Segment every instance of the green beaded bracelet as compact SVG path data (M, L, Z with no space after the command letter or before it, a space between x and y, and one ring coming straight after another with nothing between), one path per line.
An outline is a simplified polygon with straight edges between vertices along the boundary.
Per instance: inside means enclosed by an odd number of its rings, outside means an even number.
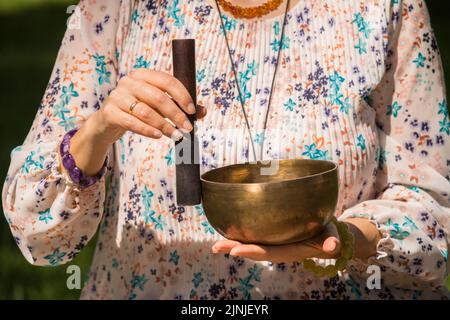
M307 270L315 274L320 277L326 276L331 277L335 276L338 272L345 269L349 261L353 257L354 247L354 237L352 233L351 233L347 224L343 222L339 222L334 216L330 222L335 224L342 245L340 258L339 256L336 261L335 265L329 265L325 267L320 266L316 264L314 260L309 259L303 260L303 267Z

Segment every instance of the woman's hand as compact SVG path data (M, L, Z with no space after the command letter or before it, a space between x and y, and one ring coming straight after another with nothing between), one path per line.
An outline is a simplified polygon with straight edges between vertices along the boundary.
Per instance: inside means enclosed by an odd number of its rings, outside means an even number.
M191 114L196 113L196 109L188 91L180 81L171 75L163 72L146 69L137 69L119 80L118 85L111 93L94 119L97 129L95 133L97 137L102 137L107 144L112 144L127 131L131 131L147 137L158 139L163 135L178 140L183 136L176 128L189 132L193 129L191 124L184 112ZM199 106L198 118L203 117L206 112L205 108ZM139 101L130 115L129 111L130 107L135 101ZM169 119L173 124L165 119Z
M189 133L193 128L185 113L190 114L197 113L197 117L202 119L206 114L206 107L195 107L189 93L181 82L168 73L146 69L138 69L133 71L127 76L120 79L117 86L110 94L99 111L95 112L72 138L70 151L73 156L78 167L89 175L96 174L102 167L108 148L123 135L127 130L154 139L158 139L165 135L175 140L182 139L182 134L179 129ZM138 102L131 113L130 107L134 102Z
M222 240L215 243L212 248L213 253L228 253L234 256L239 256L257 261L270 261L275 263L301 261L308 258L313 258L334 259L340 256L341 245L335 224L329 223L324 231L320 234L310 239L300 242L286 245L274 246L265 245L245 244L236 241L228 240ZM344 221L348 224L350 232L354 235L355 239L354 258L367 259L376 254L376 246L381 237L380 233L374 224L367 219L361 218L354 218Z
M335 225L330 222L323 232L317 236L307 240L291 244L275 246L267 245L243 244L239 242L230 240L223 240L216 242L212 248L213 253L229 253L230 255L243 257L258 261L270 261L275 263L301 261L305 259L314 257L321 258L338 258L341 247L341 243Z

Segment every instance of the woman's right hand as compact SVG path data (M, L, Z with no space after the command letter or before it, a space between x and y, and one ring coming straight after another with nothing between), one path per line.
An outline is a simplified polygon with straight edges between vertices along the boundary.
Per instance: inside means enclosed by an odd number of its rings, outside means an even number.
M97 129L95 134L100 137L108 144L112 144L127 131L131 131L141 135L156 139L160 138L163 134L175 140L182 139L182 134L164 118L168 118L178 128L188 132L192 130L192 126L184 112L194 114L196 110L189 93L180 81L168 73L146 69L137 69L119 80L118 85L111 93L94 119ZM128 113L130 107L135 101L139 102L133 110L132 114ZM204 107L199 115L204 115Z
M123 135L127 130L151 138L158 139L165 135L175 140L182 139L182 134L179 129L189 133L193 128L185 113L192 114L197 113L197 118L203 118L206 113L206 108L199 106L195 108L189 93L181 82L168 73L146 69L137 69L119 80L118 85L110 94L100 109L88 118L86 122L75 135L72 139L70 151L73 156L78 167L89 175L96 174L102 167L108 148ZM138 102L131 113L129 112L131 104Z

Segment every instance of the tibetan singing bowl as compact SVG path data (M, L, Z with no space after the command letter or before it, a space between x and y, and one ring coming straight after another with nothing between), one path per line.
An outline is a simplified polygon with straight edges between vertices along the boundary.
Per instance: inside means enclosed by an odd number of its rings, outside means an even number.
M334 215L338 196L338 173L337 165L330 161L299 159L273 161L269 164L255 163L249 163L226 166L208 171L201 176L203 209L209 222L220 234L229 239L247 243L278 245L301 241L314 236L320 232Z

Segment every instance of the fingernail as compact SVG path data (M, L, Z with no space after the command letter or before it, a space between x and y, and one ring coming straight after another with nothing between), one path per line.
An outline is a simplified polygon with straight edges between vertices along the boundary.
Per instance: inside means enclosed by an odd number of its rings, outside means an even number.
M158 130L159 131L155 131L154 133L155 137L159 138L162 137L162 132Z
M193 114L194 113L196 112L196 109L194 104L192 103L190 103L187 107L188 112Z
M177 141L181 140L183 138L183 134L180 131L176 130L173 133L171 138L173 139L171 140Z
M331 243L329 248L330 252L333 252L336 248L337 245L335 241L332 241L332 245Z
M189 120L186 120L183 124L183 128L188 131L190 132L193 128Z
M331 247L331 251L333 252L336 248L336 246L337 248L336 243L333 243Z

